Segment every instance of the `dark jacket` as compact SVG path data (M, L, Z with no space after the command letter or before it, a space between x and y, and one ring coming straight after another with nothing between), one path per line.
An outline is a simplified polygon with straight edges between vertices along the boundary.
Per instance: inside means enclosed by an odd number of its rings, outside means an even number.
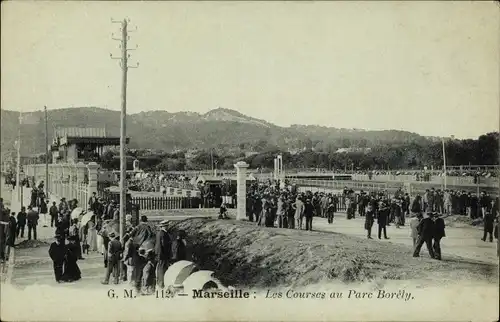
M173 259L175 261L186 260L187 258L187 250L186 243L184 240L180 239L176 239L172 245L172 249Z
M45 214L48 212L48 208L46 202L42 199L41 203L40 204L40 213Z
M434 222L431 218L427 217L422 219L417 227L418 234L423 238L425 239L429 239L434 237Z
M161 260L166 261L170 260L172 256L171 251L172 253L172 245L171 240L168 233L162 230L160 230L157 234L156 238L155 251L158 260Z
M313 217L315 209L312 203L306 202L304 205L304 216L307 217Z
M27 217L27 222L29 226L37 226L38 222L39 216L38 212L32 210L28 212Z
M59 245L55 242L53 242L50 246L49 251L49 255L53 262L62 265L64 259L66 254L66 246L62 243L59 244Z
M389 216L390 210L388 207L385 207L380 209L379 208L377 221L378 225L382 225L383 226L387 225L387 221Z
M108 260L119 260L121 256L122 250L122 246L119 240L115 239L114 239L110 241L108 247Z
M26 212L19 212L17 216L17 224L20 226L26 225L27 216Z
M445 223L443 219L443 218L438 217L434 222L434 238L441 238L446 237L445 232Z
M49 211L50 215L54 217L58 216L59 211L57 206L53 205L54 206L51 206Z
M420 199L415 198L412 203L411 208L411 212L416 213L420 213L422 212L421 201Z

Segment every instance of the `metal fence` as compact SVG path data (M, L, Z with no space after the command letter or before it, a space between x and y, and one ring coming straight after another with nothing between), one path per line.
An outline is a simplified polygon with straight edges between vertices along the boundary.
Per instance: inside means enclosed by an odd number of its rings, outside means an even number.
M392 193L399 189L409 193L411 196L417 194L417 193L422 194L428 189L444 189L443 184L428 182L382 182L360 181L345 181L323 180L299 179L291 179L290 182L298 185L299 187L306 188L313 191L334 191L339 192L345 188L343 187L357 191L362 190L367 192L372 191L380 191L385 190L389 193ZM498 186L474 185L447 184L447 189L477 193L484 191L494 196L498 196Z
M138 205L140 210L158 210L181 209L188 209L199 208L201 204L201 198L195 197L132 197L132 204Z

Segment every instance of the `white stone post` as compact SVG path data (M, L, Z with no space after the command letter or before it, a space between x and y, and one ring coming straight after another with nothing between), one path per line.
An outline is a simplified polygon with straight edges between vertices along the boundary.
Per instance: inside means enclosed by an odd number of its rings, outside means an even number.
M62 165L62 181L61 186L62 184L61 194L60 198L66 198L68 202L70 199L70 197L68 193L69 192L68 189L69 185L68 184L68 170L66 165Z
M82 162L80 162L75 165L76 171L76 181L74 184L76 191L76 198L78 199L80 207L82 207L86 210L86 204L88 200L86 191L83 191L82 187L84 183L85 175L87 169L86 165Z
M239 161L234 165L236 169L237 173L237 211L236 220L243 220L246 216L246 193L247 169L249 165L243 161Z
M87 195L87 199L95 192L97 193L98 179L98 172L99 166L96 162L92 162L87 165L88 171L88 178ZM85 205L88 201L89 200L85 200Z
M278 178L278 160L275 156L274 161L274 178L272 179L277 180Z

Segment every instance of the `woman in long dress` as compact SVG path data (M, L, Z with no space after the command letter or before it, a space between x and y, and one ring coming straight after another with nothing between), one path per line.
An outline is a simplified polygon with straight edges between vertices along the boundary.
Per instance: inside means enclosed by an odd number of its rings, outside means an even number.
M67 282L71 282L76 281L81 279L81 272L78 266L77 262L79 258L79 247L76 243L77 236L69 236L68 241L70 242L67 246L67 250L64 263L64 267L63 280Z
M90 218L87 224L88 225L87 242L89 246L89 251L96 251L98 250L97 245L97 233L95 221L95 215Z
M96 226L96 230L97 236L96 235L97 250L102 254L100 255L104 255L104 251L103 238L100 233L100 232L102 228L102 218L98 218L97 221Z

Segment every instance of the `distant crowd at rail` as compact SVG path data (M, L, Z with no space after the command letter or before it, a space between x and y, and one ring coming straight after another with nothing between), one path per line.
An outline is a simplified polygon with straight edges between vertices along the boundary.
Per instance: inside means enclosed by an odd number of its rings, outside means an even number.
M365 218L364 228L367 232L367 238L372 240L372 229L376 221L378 225L377 239L389 239L387 232L387 227L393 225L398 229L406 225L406 219L410 218L410 235L413 240L414 248L414 256L419 256L421 247L425 242L432 258L441 259L440 241L445 235L444 215L458 214L468 216L472 219L481 218L484 224L482 240L493 242L493 237L498 238L499 198L493 198L483 191L478 197L476 194L449 190L444 191L432 189L428 190L422 195L418 194L411 198L399 188L392 196L385 191L367 193L363 191L357 193L352 190L345 188L341 194L305 191L300 193L294 186L282 186L277 182L269 185L255 184L251 186L246 198L246 214L249 222L255 222L260 226L293 229L313 230L313 220L315 216L326 218L329 224L333 224L335 215L341 208L345 209L347 220L353 219L358 215ZM227 203L221 199L219 218L223 219L227 218Z

